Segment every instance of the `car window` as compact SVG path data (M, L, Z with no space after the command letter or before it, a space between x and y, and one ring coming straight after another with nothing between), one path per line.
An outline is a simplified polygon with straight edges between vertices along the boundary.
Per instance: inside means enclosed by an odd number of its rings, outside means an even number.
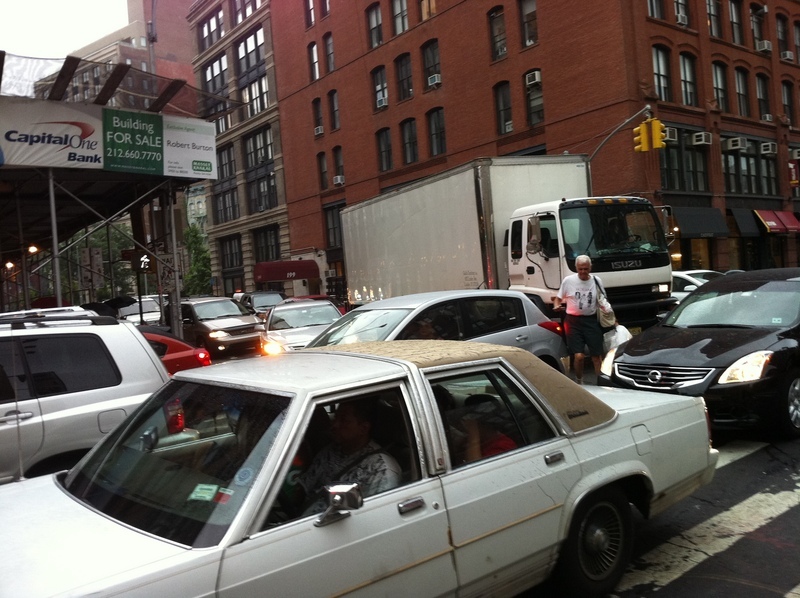
M267 528L291 520L320 513L328 506L324 486L336 483L358 483L364 499L420 479L420 467L415 436L401 388L396 388L366 393L339 401L316 405L302 436L301 444L291 462L291 466L266 523Z
M351 311L334 323L319 336L306 346L311 347L385 340L397 327L402 320L408 316L410 309L365 309Z
M257 308L271 307L281 302L283 299L280 294L274 293L276 294L264 294L254 295L247 298L246 304L252 307Z
M337 320L341 317L341 312L330 304L310 302L302 307L294 307L287 309L276 308L270 316L269 330L281 330L311 326L316 326L327 325Z
M19 350L14 350L18 347L12 339L1 339L0 344L0 404L28 399L32 396L28 387L28 378L26 374Z
M114 361L100 338L94 335L71 335L60 334L50 336L21 338L20 342L30 371L32 385L35 393L40 397L85 391L93 389L115 386L121 384L121 376Z
M397 336L397 340L416 339L461 340L467 336L457 302L451 301L438 304L423 311L408 324L404 328Z
M486 298L466 299L464 302L469 323L470 332L469 336L474 337L516 328L525 323L521 302L517 298L505 297L497 297L495 298Z
M554 437L555 433L541 412L504 373L498 370L481 372L434 379L430 381L442 420L453 466L458 467L513 450L520 447L541 442Z
M218 318L246 316L251 313L245 307L232 300L226 300L222 301L212 301L199 303L195 304L194 308L199 320L210 320Z

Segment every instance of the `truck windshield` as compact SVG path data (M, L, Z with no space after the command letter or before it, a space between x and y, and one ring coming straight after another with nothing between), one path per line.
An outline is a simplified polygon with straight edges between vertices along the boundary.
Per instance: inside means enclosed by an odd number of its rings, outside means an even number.
M660 253L668 251L662 228L652 206L643 204L611 203L610 204L566 206L560 211L566 258L573 259L583 254L592 258L621 253Z

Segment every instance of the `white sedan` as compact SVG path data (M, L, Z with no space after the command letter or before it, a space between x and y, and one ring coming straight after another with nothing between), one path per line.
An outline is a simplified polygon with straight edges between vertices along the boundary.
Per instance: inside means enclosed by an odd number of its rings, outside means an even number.
M712 480L718 455L710 446L703 399L612 389L579 387L525 350L486 344L439 341L398 341L359 344L283 353L271 359L243 360L180 372L69 472L0 487L4 535L0 556L8 573L0 583L3 595L24 597L106 595L132 597L379 596L514 595L555 573L561 595L600 596L612 591L628 564L634 538L632 505L648 518Z

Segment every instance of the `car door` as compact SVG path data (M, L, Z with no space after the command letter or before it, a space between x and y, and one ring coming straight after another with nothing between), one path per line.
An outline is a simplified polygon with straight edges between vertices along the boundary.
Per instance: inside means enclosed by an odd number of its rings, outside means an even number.
M521 348L533 352L538 346L543 344L543 338L551 333L543 329L539 330L537 326L529 326L525 314L520 298L506 296L488 296L472 298L462 300L462 305L464 312L463 318L469 331L469 336L467 340L471 340Z
M501 367L489 369L472 369L456 374L439 373L429 378L440 409L450 450L451 468L442 478L445 502L450 522L450 530L460 590L470 595L490 594L492 590L524 577L532 584L546 576L555 557L564 501L570 489L580 478L580 466L567 438L559 434L546 415ZM476 419L480 420L480 446L482 454L471 461L469 455L472 438L466 425Z
M395 384L340 398L340 402L367 397L389 408L379 414L373 437L395 457L403 472L398 485L364 498L363 506L351 510L348 516L325 525L316 525L321 513L288 515L298 480L311 475L328 445L320 441L337 402L323 401L311 406L304 432L297 434L276 482L281 487L272 502L262 529L243 542L226 550L220 574L219 597L226 598L275 595L321 596L326 595L379 596L456 595L456 578L448 535L448 523L441 483L438 478L426 476L419 457L417 440L420 427L413 420L406 389ZM334 477L348 477L350 471L343 468Z
M39 450L43 441L43 424L39 402L30 392L28 382L31 378L25 368L19 346L13 338L0 339L0 483L10 481L19 472L21 455L28 458Z

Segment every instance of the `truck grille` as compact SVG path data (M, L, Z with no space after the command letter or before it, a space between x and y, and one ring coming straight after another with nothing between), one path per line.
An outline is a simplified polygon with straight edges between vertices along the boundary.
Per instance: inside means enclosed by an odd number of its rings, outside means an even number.
M634 383L637 387L664 390L697 384L703 381L714 372L712 368L662 366L648 365L638 365L622 363L615 363L615 369L618 376Z
M255 325L249 325L247 326L225 329L231 336L238 336L255 333Z

